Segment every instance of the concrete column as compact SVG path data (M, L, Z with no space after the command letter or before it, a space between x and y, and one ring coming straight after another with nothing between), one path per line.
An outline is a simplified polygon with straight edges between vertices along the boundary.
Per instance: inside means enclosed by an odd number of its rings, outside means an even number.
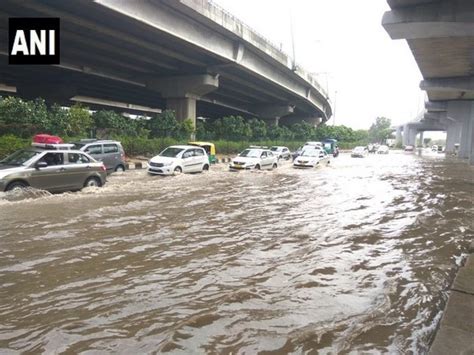
M418 133L416 129L414 128L410 128L409 130L408 141L408 145L414 146L415 148L416 144L416 137Z
M451 154L455 152L455 144L460 144L461 129L461 125L459 122L453 121L455 122L450 122L447 128L446 143L446 153Z
M420 146L423 147L424 131L420 131Z
M459 152L459 157L464 159L468 159L471 155L472 141L474 137L472 135L472 131L471 133L473 122L472 124L473 118L471 117L467 117L463 120L461 130L461 138Z
M396 146L402 144L402 127L400 126L398 126L396 132L396 140L395 144Z
M147 87L161 93L162 97L166 99L166 108L174 111L178 120L191 119L195 127L196 119L196 101L201 97L215 90L219 87L219 75L198 74L196 75L169 77L151 78L147 82Z
M190 119L193 120L193 124L195 128L196 122L196 98L190 98L184 97L186 98L166 98L166 105L167 109L175 111L176 118L178 121L182 121L186 119Z
M409 139L410 129L408 124L405 124L403 128L403 145L405 146L410 145L409 143Z

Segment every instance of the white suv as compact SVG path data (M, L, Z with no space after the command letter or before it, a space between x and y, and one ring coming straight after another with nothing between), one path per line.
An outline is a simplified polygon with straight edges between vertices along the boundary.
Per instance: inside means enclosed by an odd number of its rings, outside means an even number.
M179 145L175 146L171 146L162 151L160 154L152 158L148 163L148 174L169 175L184 173L200 172L209 170L209 159L204 149L196 146Z
M243 151L235 158L231 162L229 166L230 170L240 170L247 169L245 170L253 169L257 170L264 169L273 169L278 167L278 156L271 151L267 149L260 149L250 148Z

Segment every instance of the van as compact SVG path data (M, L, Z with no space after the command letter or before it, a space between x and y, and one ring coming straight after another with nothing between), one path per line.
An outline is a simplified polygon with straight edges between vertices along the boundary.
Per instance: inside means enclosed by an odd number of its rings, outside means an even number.
M124 150L120 142L112 140L83 139L78 142L74 142L75 148L87 153L97 160L103 162L108 172L122 172L126 170L125 154Z

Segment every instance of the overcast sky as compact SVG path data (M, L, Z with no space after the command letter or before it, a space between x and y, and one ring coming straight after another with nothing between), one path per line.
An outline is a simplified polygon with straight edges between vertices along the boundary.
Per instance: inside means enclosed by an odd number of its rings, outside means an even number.
M282 47L285 52L292 54L290 17L292 18L295 42L296 62L309 72L317 73L322 86L326 87L326 78L331 99L336 110L336 124L342 124L358 129L368 128L378 115L390 118L394 124L400 124L412 119L423 108L424 94L419 88L421 74L405 40L392 41L381 25L382 14L389 9L385 0L291 0L213 0L218 4L274 43Z

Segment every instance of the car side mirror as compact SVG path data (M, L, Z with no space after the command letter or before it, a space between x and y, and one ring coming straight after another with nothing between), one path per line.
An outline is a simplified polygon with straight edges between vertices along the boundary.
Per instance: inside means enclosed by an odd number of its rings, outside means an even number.
M45 168L49 165L46 162L42 161L41 161L37 163L36 162L35 167L37 169Z

